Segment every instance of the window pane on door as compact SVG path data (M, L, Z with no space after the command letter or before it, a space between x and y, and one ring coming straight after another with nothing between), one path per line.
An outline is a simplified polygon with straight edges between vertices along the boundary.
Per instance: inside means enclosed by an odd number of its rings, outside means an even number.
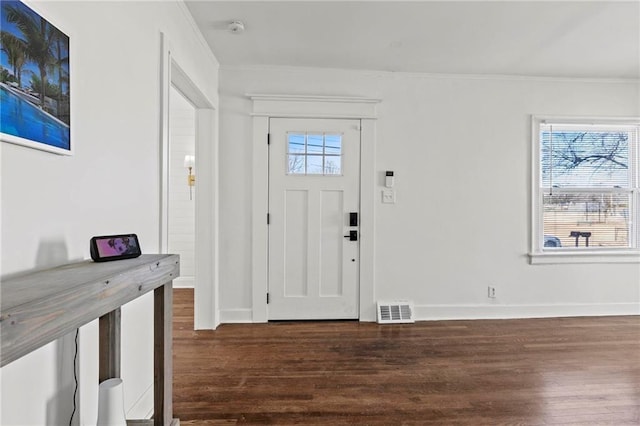
M324 173L326 175L341 175L341 166L342 156L325 156Z
M311 134L307 136L307 154L317 154L322 155L324 147L323 139L323 135Z
M288 159L288 174L305 174L306 166L305 162L306 156L304 155L295 155L289 154Z
M308 155L306 159L307 159L307 167L306 174L318 174L323 175L323 155Z
M342 175L342 134L330 133L319 133L291 132L287 134L287 174L296 175Z
M288 153L298 153L305 154L305 134L288 134Z
M342 155L342 135L325 135L325 153L328 155Z

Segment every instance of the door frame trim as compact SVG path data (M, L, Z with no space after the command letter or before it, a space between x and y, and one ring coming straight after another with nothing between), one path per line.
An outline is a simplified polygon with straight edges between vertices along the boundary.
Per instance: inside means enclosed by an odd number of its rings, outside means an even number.
M161 32L160 99L159 160L159 172L160 176L159 189L159 253L167 253L168 249L169 157L170 116L169 93L172 85L179 91L194 105L196 112L195 152L198 175L198 183L195 187L195 230L194 329L215 329L219 323L218 291L219 283L218 263L219 259L218 204L218 174L219 170L218 139L218 120L219 103L218 99L209 99L195 82L187 74L173 55L172 44L165 34Z
M310 118L361 119L360 211L360 230L359 321L375 321L375 272L374 268L375 250L375 159L377 105L381 100L368 98L320 96L247 94L253 104L252 115L253 119L252 158L252 267L252 321L256 323L268 321L266 297L268 285L268 229L266 220L268 209L268 151L267 138L270 118Z

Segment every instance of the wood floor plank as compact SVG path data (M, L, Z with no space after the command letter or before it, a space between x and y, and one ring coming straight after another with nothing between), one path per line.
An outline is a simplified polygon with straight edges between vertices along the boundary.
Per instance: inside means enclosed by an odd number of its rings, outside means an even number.
M224 324L214 331L193 331L193 290L174 289L174 415L185 425L273 424L278 425L634 425L640 425L640 316L464 321L434 321L403 325L382 325L354 322L280 322L264 324Z

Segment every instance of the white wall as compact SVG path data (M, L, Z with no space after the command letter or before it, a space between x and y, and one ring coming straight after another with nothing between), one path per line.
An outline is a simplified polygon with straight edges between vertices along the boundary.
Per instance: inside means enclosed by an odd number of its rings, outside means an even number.
M189 103L182 94L172 87L170 91L170 126L169 185L168 220L168 253L180 254L180 277L174 281L174 287L194 288L195 250L195 187L190 188L187 184L188 171L184 166L185 155L195 155L195 134L196 116L194 106ZM192 173L197 173L194 166Z
M640 86L638 82L409 74L285 68L222 68L220 76L221 110L220 142L221 168L221 227L220 306L222 322L226 313L251 310L251 225L251 102L245 94L340 95L381 99L377 124L376 181L382 183L382 171L395 170L397 201L394 205L377 202L375 210L375 299L401 298L414 300L418 319L455 318L516 317L556 315L640 313L640 269L639 264L529 265L530 212L531 114L590 116L640 116ZM487 299L487 285L497 288L497 299Z
M161 31L167 36L173 58L207 97L217 104L217 62L204 43L184 5L173 2L48 2L27 2L71 37L72 142L77 146L73 157L58 156L5 143L1 144L1 183L2 253L1 266L3 275L59 263L89 257L88 240L94 235L136 231L144 253L159 251L160 79ZM4 425L68 424L72 406L73 384L73 336L46 346L1 369L2 389L0 423ZM122 374L125 385L125 404L131 418L147 415L152 406L153 359L152 354L152 296L148 295L122 307ZM80 338L80 424L95 424L97 396L97 322L81 327Z

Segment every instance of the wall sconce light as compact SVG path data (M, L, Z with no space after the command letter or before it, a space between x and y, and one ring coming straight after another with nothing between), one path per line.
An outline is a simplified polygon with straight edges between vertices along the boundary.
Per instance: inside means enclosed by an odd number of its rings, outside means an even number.
M195 156L193 155L185 155L184 162L184 167L188 169L188 180L187 180L190 192L190 200L192 200L192 189L195 184L195 174L193 173L193 169L195 165Z

